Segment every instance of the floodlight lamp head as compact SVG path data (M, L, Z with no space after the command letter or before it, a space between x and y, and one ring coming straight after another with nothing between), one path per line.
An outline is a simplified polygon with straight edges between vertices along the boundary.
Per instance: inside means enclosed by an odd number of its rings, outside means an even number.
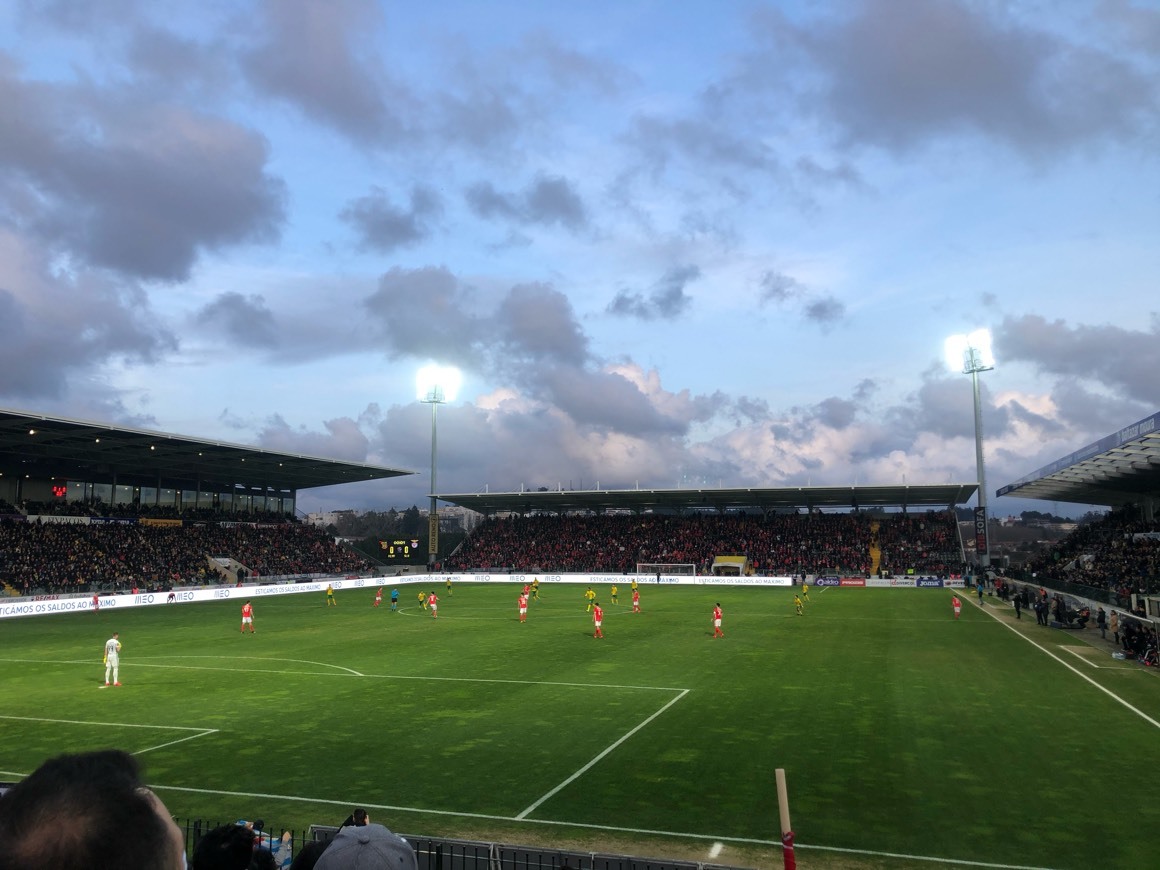
M947 338L945 344L945 353L947 364L951 369L967 374L994 369L995 362L991 346L991 337L988 329L978 329L967 335L957 335Z
M417 397L420 402L433 403L443 403L455 401L462 378L461 373L457 368L432 364L424 367L417 374L416 382L417 388Z

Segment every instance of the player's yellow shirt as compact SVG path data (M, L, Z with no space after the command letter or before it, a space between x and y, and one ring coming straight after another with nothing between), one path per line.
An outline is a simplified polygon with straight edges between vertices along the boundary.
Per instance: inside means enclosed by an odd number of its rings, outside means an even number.
M638 587L638 583L635 579L630 582L631 583L630 587L632 591L636 591Z
M585 592L585 597L590 600L594 600L596 594L593 590L589 589Z

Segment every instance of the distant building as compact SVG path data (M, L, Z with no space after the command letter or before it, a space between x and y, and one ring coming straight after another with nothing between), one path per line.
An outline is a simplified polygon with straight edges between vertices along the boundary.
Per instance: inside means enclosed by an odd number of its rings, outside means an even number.
M324 528L331 525L337 525L340 519L344 517L350 518L356 515L356 511L349 509L342 510L308 513L306 516L306 522Z
M451 526L460 528L465 531L470 532L483 520L482 514L464 507L452 505L446 505L439 508L440 522L441 527Z

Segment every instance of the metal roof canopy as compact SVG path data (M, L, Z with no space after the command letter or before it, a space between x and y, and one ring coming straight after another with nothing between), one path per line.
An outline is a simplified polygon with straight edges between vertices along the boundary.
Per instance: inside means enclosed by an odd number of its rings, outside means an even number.
M91 422L0 409L0 473L47 479L78 480L101 483L140 486L161 486L193 490L198 488L232 492L240 486L249 491L290 491L406 475L415 472L358 463L270 451L253 447Z
M439 494L437 499L487 515L499 512L528 513L534 511L552 513L617 510L672 512L713 509L718 511L758 508L764 510L815 508L922 507L950 508L968 501L977 492L977 483L918 486L863 486L775 488L664 489L533 491L497 493Z
M996 495L1094 505L1121 506L1160 497L1160 411L1065 456L998 490Z

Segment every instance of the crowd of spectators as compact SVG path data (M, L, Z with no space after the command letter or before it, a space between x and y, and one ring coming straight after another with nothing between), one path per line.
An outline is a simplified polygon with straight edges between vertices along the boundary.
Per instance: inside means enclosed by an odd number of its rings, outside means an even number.
M286 523L266 524L201 522L159 526L133 523L84 524L31 521L6 517L0 505L0 577L21 594L102 591L141 589L156 591L187 585L217 584L227 581L217 559L233 560L242 566L250 577L260 577L350 573L367 570L368 562L354 551L339 546L324 531L308 525Z
M1120 607L1129 607L1132 594L1153 594L1160 590L1160 523L1139 521L1128 510L1110 513L1105 519L1082 525L1047 552L1032 560L1026 567L1033 580L1050 585L1070 583L1108 592L1110 603Z
M962 554L955 515L950 510L916 515L906 514L892 515L888 521L880 523L877 532L877 542L881 552L879 568L885 573L903 574L910 570L925 574L948 575L962 570Z
M694 564L698 573L710 573L716 556L745 555L753 572L769 575L828 574L864 575L872 569L872 545L877 539L894 572L947 573L961 565L955 518L949 511L918 514L814 513L803 514L625 515L579 516L540 515L489 519L478 526L444 566L448 570L494 570L597 573L635 573L639 564Z

